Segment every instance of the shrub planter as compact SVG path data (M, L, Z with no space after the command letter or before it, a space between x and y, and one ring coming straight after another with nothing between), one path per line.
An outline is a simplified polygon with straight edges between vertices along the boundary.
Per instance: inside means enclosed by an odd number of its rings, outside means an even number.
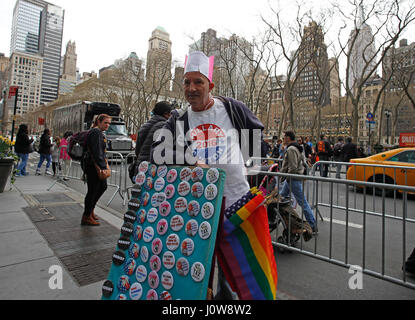
M13 168L14 160L13 158L3 158L5 159L0 159L0 193L2 193L7 183L7 181L11 173Z

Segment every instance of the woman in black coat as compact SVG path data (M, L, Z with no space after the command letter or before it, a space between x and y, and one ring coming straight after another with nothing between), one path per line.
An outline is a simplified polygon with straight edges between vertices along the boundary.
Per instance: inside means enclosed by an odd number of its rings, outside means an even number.
M36 172L36 175L41 175L41 167L45 159L46 160L47 160L45 175L50 175L52 174L49 169L51 164L51 151L52 143L50 137L50 131L49 129L45 129L42 135L40 140L39 151L40 157Z
M33 139L29 139L28 132L28 128L26 124L20 124L18 132L16 138L15 148L15 152L18 156L19 158L19 163L17 168L18 172L15 176L25 176L29 174L26 171L26 167L29 155L29 153L33 151L30 148L31 143L32 145Z

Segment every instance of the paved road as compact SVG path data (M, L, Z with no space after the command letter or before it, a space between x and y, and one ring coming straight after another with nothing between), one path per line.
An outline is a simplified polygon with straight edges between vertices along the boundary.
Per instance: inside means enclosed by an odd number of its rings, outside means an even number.
M402 242L403 226L403 221L370 215L366 215L366 220L362 213L350 211L350 208L362 209L366 198L366 210L398 217L402 216L402 209L404 202L400 197L384 198L356 192L351 188L341 184L333 186L333 197L330 196L330 183L319 183L318 207L323 219L318 221L319 234L310 241L297 243L297 247L322 256L328 257L354 265L363 266L367 269L396 278L402 279L403 246ZM363 288L354 290L349 288L349 282L353 274L346 268L295 252L282 254L275 249L279 277L278 288L280 293L291 299L415 299L415 290L364 274L363 279ZM406 240L405 256L407 257L415 246L415 223L405 224ZM123 205L123 200L117 192L109 207L121 218L126 209ZM86 186L82 181L70 180L66 185L82 193L86 193ZM414 197L410 197L406 203L408 218L415 219L415 202ZM117 189L110 186L100 201L100 205L106 205ZM38 158L38 154L32 154L29 164L29 172L34 174L35 164ZM349 211L327 207L325 203L340 207L344 207L348 198ZM280 228L271 234L274 242L282 232ZM314 195L311 183L307 183L307 191L310 198ZM415 284L415 279L407 276L406 280ZM120 166L113 164L112 168L116 173ZM384 232L384 245L382 241L382 232ZM114 175L118 181L119 176Z

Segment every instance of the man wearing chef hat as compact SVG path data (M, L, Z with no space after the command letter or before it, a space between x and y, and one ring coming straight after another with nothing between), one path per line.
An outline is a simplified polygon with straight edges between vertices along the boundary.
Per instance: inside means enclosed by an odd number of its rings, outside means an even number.
M203 52L195 51L187 56L185 62L183 86L185 98L189 104L184 110L174 111L162 130L152 148L152 161L158 164L199 165L220 168L226 171L226 177L224 189L225 207L229 207L247 193L250 188L246 178L246 169L244 164L251 156L258 157L264 156L262 135L263 125L251 111L241 102L231 98L221 97L213 97L211 93L214 87L212 80L213 72L214 57L207 57ZM223 299L235 299L236 295L225 280L222 272L219 272L218 292L216 298Z

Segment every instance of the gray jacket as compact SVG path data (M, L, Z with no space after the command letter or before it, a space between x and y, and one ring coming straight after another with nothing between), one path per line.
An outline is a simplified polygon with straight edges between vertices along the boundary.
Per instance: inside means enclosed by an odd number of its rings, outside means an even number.
M280 172L284 173L295 174L303 174L305 168L304 165L304 161L302 153L302 148L298 143L294 142L288 146L284 155L282 166Z

